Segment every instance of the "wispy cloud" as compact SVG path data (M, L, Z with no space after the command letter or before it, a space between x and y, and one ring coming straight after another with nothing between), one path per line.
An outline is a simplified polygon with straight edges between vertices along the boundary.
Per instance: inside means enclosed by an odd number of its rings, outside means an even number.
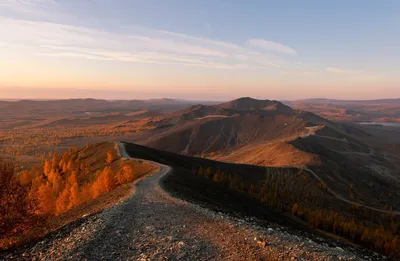
M12 9L18 11L23 12L40 9L41 8L45 8L56 3L54 0L3 0L0 2L0 6L6 8Z
M352 70L340 68L334 67L327 67L326 70L326 72L340 74L361 74L362 72L363 71L356 70Z
M34 17L55 17L56 14L60 19L61 13L54 14L57 8L57 4L55 0L2 0L0 3L0 10L7 14L14 13L24 14L28 14Z
M7 33L0 36L0 42L17 45L22 43L35 51L31 54L52 57L76 58L109 61L134 62L165 64L174 64L186 66L221 69L235 69L251 67L263 68L268 67L279 67L289 63L284 58L265 52L259 52L251 48L233 43L215 40L162 30L132 26L123 28L121 32L112 32L91 28L56 23L20 20L0 17L0 30Z
M297 54L296 50L293 49L288 46L276 42L264 40L262 39L251 39L247 41L248 45L261 48L269 51L273 51L286 54L292 55Z
M70 57L83 58L97 60L129 62L154 63L157 64L178 64L188 66L194 66L208 68L228 69L243 68L247 66L244 64L229 64L221 62L216 62L212 59L207 59L204 57L201 59L194 57L189 57L184 55L174 54L167 54L155 52L130 52L114 51L103 49L81 48L77 47L63 46L43 45L40 47L53 50L57 50L57 52L51 53L36 53L36 55L60 57Z
M348 69L333 67L327 67L325 70L326 72L340 76L340 79L346 78L354 82L363 82L368 83L387 80L387 78L383 75L379 73L374 73L368 72L361 70Z
M318 75L318 72L312 71L304 71L303 74L304 76L309 77L313 77Z
M194 41L200 43L200 44L217 46L217 47L232 51L233 50L245 50L247 49L239 45L232 43L220 41L192 36L180 33L172 32L164 30L157 30L156 32L163 34L167 36L184 39L184 40L189 41Z
M65 20L71 20L59 8L57 0L2 0L0 4L5 13L0 11L0 30L7 33L0 34L0 44L6 44L16 49L21 46L30 50L32 55L51 57L62 57L66 59L84 59L104 61L113 61L139 63L170 64L194 67L221 69L264 68L276 68L291 64L285 58L278 55L283 54L295 54L296 51L282 44L258 39L245 40L241 43L235 43L163 30L132 25L127 25L111 31L81 26L74 26L67 22L59 22ZM7 11L28 14L21 19L15 19L8 16ZM26 19L30 17L35 19Z

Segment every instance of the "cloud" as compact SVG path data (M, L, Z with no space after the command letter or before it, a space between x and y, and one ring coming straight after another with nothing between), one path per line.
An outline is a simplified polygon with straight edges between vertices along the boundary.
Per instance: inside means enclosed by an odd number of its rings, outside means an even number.
M318 72L312 71L304 71L303 74L304 76L309 77L313 77L318 75Z
M340 78L344 78L350 80L354 82L363 82L368 83L382 81L386 81L388 80L386 76L382 74L378 73L373 73L367 72L360 70L353 70L334 67L327 67L325 70L326 72L338 75L340 75Z
M233 43L194 36L173 32L134 26L126 27L118 32L112 32L92 28L56 23L13 19L0 17L0 30L7 33L0 35L0 43L7 44L16 48L22 44L32 50L31 54L50 57L57 57L106 61L113 61L143 63L168 64L196 67L222 69L263 68L269 67L274 68L284 66L288 64L287 60L272 54L259 52L253 49Z
M103 57L95 55L86 54L71 52L61 52L57 53L35 53L33 54L41 56L58 57L70 57L83 58L97 60L114 60L111 58Z
M18 11L22 11L31 9L32 8L36 8L40 7L47 6L50 4L54 4L56 2L53 0L4 0L0 2L0 6L9 8L10 9L14 9Z
M126 62L135 62L161 64L179 64L187 66L224 69L232 69L245 68L247 64L229 64L214 62L213 60L201 59L193 57L193 58L176 54L166 54L154 52L129 52L113 51L101 49L81 48L74 47L43 45L43 48L56 50L59 52L51 53L36 53L36 55L58 57L70 57L83 58L95 60L115 61Z
M166 36L175 37L178 39L182 39L188 41L194 41L203 44L207 45L211 45L228 50L232 51L235 50L237 51L242 50L242 51L247 49L237 44L236 44L220 41L204 38L192 36L180 33L173 32L164 30L157 30L156 32L166 35Z
M271 62L265 61L263 61L259 62L263 65L267 66L268 67L274 67L278 68L281 67L279 64Z
M55 0L2 0L0 3L0 8L4 11L8 12L12 12L24 14L28 14L41 17L48 16L52 16L52 12L54 12L56 8L56 4L57 4Z
M261 39L251 39L247 41L247 43L248 45L261 48L269 51L273 51L286 54L292 55L297 54L296 50L293 49L287 46L280 43L272 42L274 41L269 41Z
M49 57L62 57L66 59L86 59L104 61L111 61L164 64L173 64L185 66L221 69L226 69L279 67L289 63L285 59L267 52L259 52L251 46L235 43L163 30L132 25L128 25L110 31L80 26L74 26L69 22L63 23L59 21L77 21L60 10L57 1L53 0L2 0L0 6L0 29L4 33L0 35L0 42L9 46L13 46L14 52L18 52L18 48L31 51L30 55L37 55ZM15 19L9 17L24 17L21 19ZM212 26L204 23L206 29ZM16 13L24 15L15 16Z
M59 22L76 20L62 12L56 0L4 0L0 2L0 7L4 12L0 11L0 31L6 32L0 35L0 44L5 44L12 47L14 52L31 50L30 55L53 57L62 57L66 59L82 59L97 60L106 62L113 61L139 63L171 64L184 66L223 69L260 68L275 68L290 64L285 59L269 52L259 52L253 45L235 43L163 30L132 25L124 26L110 31L94 28L73 25L69 22ZM284 46L271 42L275 45L267 51L280 50L284 53L291 53ZM15 13L23 14L20 19L10 18L15 17ZM211 27L206 22L204 27Z
M353 70L345 69L334 67L327 67L326 70L326 72L340 74L361 74L362 72L363 71Z

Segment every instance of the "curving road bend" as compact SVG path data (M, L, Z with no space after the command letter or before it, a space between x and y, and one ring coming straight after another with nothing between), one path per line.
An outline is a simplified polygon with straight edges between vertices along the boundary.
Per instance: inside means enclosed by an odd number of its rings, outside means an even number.
M266 227L260 227L251 219L245 220L231 217L221 213L212 211L173 197L163 190L159 184L161 177L172 171L170 167L152 162L160 166L160 170L154 174L133 185L136 189L135 194L126 201L105 210L100 213L84 218L78 224L69 226L36 244L14 252L0 258L6 260L141 260L300 260L381 260L380 256L364 258L365 253L361 254L358 249L351 247L343 249L320 238L310 238L306 235L286 229L272 223ZM122 157L129 157L123 144L118 143Z

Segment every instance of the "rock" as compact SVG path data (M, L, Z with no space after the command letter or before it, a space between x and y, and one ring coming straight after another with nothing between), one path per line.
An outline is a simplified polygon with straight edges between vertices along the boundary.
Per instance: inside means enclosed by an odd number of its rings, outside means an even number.
M344 252L344 249L340 247L336 247L335 249L341 252Z

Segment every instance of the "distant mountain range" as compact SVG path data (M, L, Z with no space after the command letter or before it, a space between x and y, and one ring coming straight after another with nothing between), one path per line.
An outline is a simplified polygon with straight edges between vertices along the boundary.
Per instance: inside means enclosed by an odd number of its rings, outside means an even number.
M332 120L350 122L360 122L364 121L379 122L400 122L400 99L388 99L366 100L345 100L323 99L304 99L306 100L286 101L284 103L294 108L310 111L316 113L321 116Z

